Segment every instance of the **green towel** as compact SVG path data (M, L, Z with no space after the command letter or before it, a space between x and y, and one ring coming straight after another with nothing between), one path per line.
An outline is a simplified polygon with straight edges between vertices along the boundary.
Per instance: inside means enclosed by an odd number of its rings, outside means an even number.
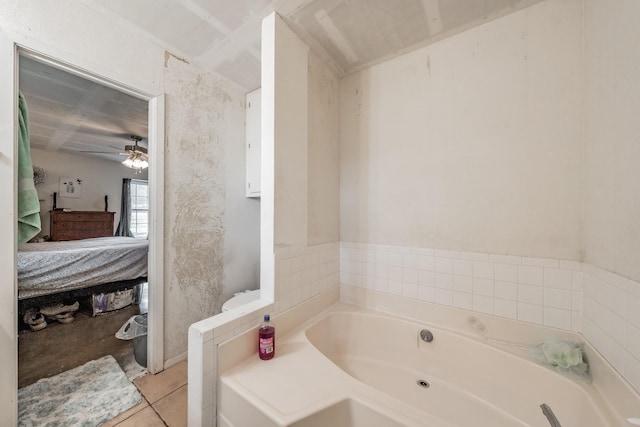
M28 127L28 114L26 102L20 91L18 104L19 116L18 157L18 246L27 242L37 235L41 231L40 209L40 205L38 196L33 179L33 170L30 149L30 141Z

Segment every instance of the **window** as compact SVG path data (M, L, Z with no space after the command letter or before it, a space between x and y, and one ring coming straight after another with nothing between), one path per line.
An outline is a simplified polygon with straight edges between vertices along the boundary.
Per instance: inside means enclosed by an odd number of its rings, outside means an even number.
M148 182L143 180L131 180L130 194L131 200L131 231L136 238L147 238L148 233L149 215L149 203Z

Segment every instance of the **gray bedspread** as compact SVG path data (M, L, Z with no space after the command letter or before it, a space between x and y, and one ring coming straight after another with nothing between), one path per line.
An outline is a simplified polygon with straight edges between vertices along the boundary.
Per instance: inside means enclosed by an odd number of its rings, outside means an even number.
M147 276L147 264L148 240L126 237L104 237L74 241L29 243L20 247L18 253L18 299L48 294L118 281L134 279Z

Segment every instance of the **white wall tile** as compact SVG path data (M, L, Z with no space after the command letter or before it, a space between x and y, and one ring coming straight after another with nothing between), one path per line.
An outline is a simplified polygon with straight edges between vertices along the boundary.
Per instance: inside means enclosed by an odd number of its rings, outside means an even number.
M434 302L435 298L435 288L432 286L419 286L418 289L418 299L422 300L423 301Z
M622 346L611 338L611 337L605 334L605 343L598 349L607 360L618 372L622 373L624 369L625 364L626 352L623 346Z
M436 257L455 258L460 258L460 254L458 251L446 250L435 250L434 252Z
M418 284L421 286L429 286L434 287L435 285L435 273L432 271L419 270L418 273Z
M473 293L473 281L472 277L453 275L453 290L455 291L462 292L470 294Z
M389 266L388 269L388 279L394 281L402 281L402 268L398 266Z
M568 270L553 269L549 268L544 268L544 286L549 287L559 288L568 290L572 289L572 271Z
M340 283L343 284L347 285L351 284L349 278L350 274L349 273L345 271L341 271L340 274Z
M417 284L413 284L403 283L402 288L402 296L417 299L418 297L418 286Z
M477 261L489 261L489 254L485 253L469 252L460 252L460 259L464 260Z
M566 260L559 260L559 268L562 269L569 270L582 271L582 263L578 261Z
M640 283L630 280L629 281L628 279L626 288L628 293L633 296L640 298Z
M571 311L572 307L572 298L571 291L562 289L552 288L544 288L544 306L549 307L567 310Z
M517 301L518 287L517 283L513 282L508 282L495 280L494 285L494 296L499 299L511 301Z
M518 275L518 271L517 266L508 264L494 264L494 276L495 280L503 281L508 282L517 282Z
M511 264L518 265L522 264L522 257L516 256L506 255L502 255L490 254L489 256L489 260L490 262L507 264Z
M376 264L381 265L387 265L388 263L388 253L389 252L378 249L374 251L374 259Z
M571 329L571 311L549 307L544 307L543 313L544 317L544 325L547 326L569 330Z
M413 252L419 255L427 255L432 256L434 255L434 251L433 249L425 248L413 248L412 251Z
M388 255L388 265L397 267L401 267L402 265L402 253L394 252L389 252Z
M543 268L539 267L531 266L518 266L518 283L521 283L531 285L536 285L540 286L543 285Z
M390 294L397 295L399 296L402 295L402 283L401 281L389 280L388 283L388 290Z
M453 288L453 276L452 274L440 273L435 273L435 286L436 288L452 290Z
M518 284L518 301L520 302L542 306L544 301L544 288L537 286Z
M627 316L627 320L633 325L640 328L640 298L633 296L629 295L627 299L627 306L626 310Z
M453 261L453 272L455 275L468 276L473 276L473 262L469 260L459 260L457 259Z
M510 301L496 298L494 301L494 315L513 319L517 319L517 303L514 301Z
M382 264L376 263L374 269L374 277L387 279L388 277L388 267L386 264Z
M581 271L572 271L572 289L576 291L582 291L583 287L583 272Z
M614 312L611 317L611 337L621 345L625 345L625 343L627 332L627 323L625 319L619 316Z
M434 302L446 305L451 306L453 301L453 293L451 290L441 289L436 288L435 293Z
M473 301L471 293L458 292L454 291L453 294L453 306L459 308L471 310L473 309Z
M608 308L617 313L627 318L626 308L627 310L627 305L628 293L616 287L611 286L609 290L610 294L609 302L610 304Z
M627 349L636 359L640 359L640 329L632 325L628 325L626 335L625 345Z
M418 281L418 271L417 269L409 268L403 268L402 271L402 283L417 285Z
M388 292L388 280L385 278L375 278L374 283L374 289L379 292Z
M539 305L536 305L519 302L518 305L518 320L543 325L543 307Z
M452 274L453 272L453 259L449 258L440 257L436 257L435 260L435 271L438 273L443 273Z
M528 257L522 257L522 264L526 266L532 266L552 268L559 268L559 262L558 260L542 258Z
M485 279L473 277L473 295L480 295L489 297L493 297L494 291L494 281L490 279Z
M494 314L494 299L490 296L477 295L473 295L473 310L483 313L490 314Z
M572 326L571 330L575 332L581 332L582 330L582 316L580 312L572 311Z
M413 253L405 253L407 254L402 254L402 267L405 268L417 269L418 267L418 255L417 255Z
M636 390L640 390L640 359L635 358L628 352L625 357L624 376L629 382Z
M431 255L419 255L418 258L418 267L420 270L435 271L435 257Z
M494 264L489 262L475 261L473 264L473 277L481 278L486 279L494 279Z
M583 309L583 305L582 303L583 299L582 292L578 291L572 291L572 311L576 311L581 312Z

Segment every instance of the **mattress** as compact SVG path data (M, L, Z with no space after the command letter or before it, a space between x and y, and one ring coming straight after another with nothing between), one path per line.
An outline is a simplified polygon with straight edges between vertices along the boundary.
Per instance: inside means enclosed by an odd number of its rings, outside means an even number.
M148 240L125 237L104 237L80 240L56 242L28 243L20 247L18 253L18 299L27 298L108 283L146 277L147 269Z

